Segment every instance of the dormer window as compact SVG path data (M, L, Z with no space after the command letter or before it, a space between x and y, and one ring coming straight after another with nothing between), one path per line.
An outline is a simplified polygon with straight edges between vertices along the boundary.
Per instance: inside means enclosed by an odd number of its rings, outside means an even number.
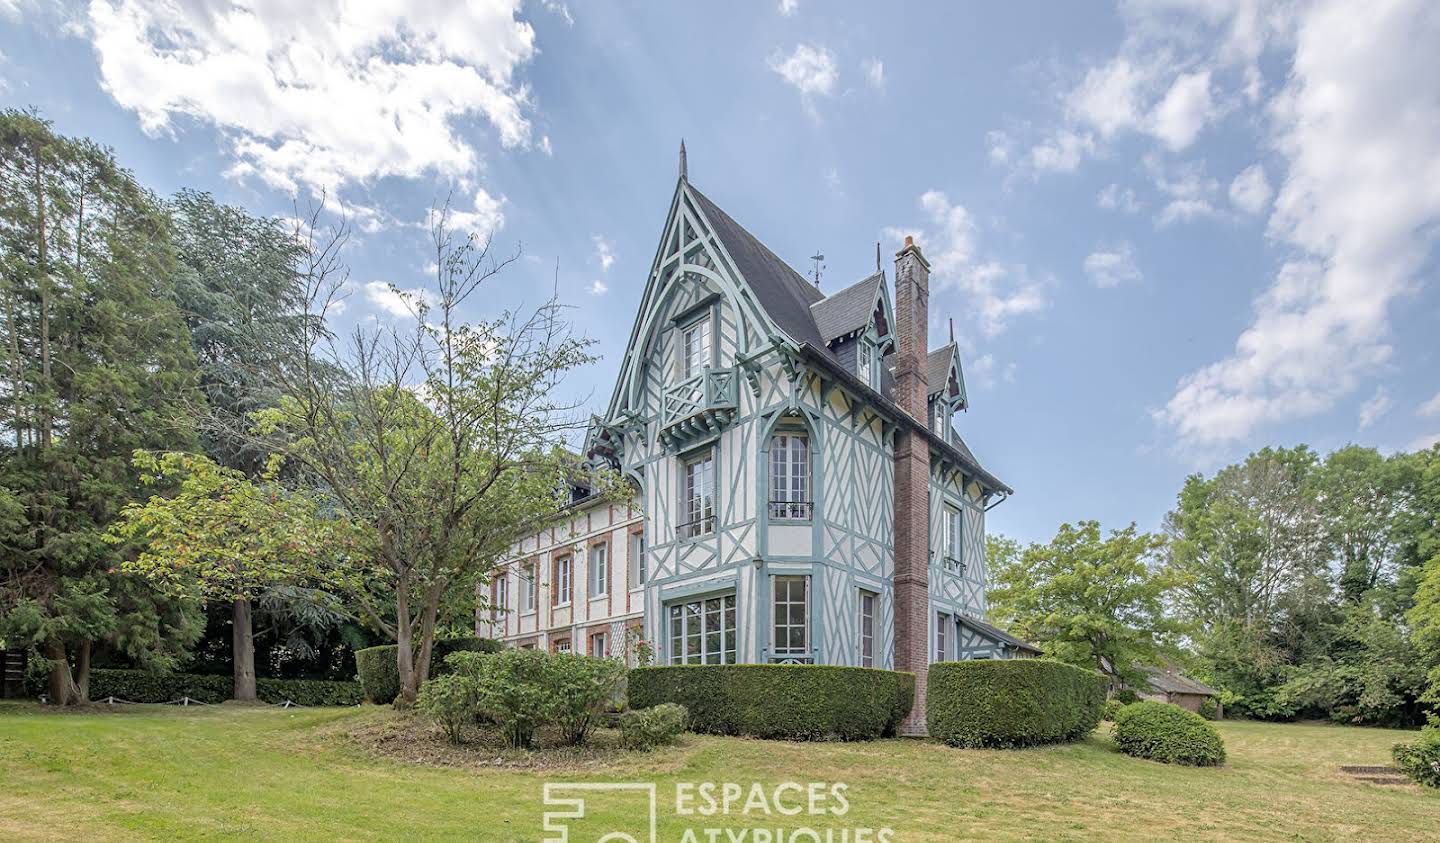
M876 348L868 339L860 338L858 342L856 361L856 376L869 387L878 391L879 387L879 369L880 357Z

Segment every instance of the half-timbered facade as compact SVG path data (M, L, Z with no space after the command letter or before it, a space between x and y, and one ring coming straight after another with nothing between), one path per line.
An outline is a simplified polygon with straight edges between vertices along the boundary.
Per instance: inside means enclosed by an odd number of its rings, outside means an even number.
M1012 490L982 467L954 426L955 414L969 408L957 343L928 349L928 263L910 241L894 260L895 291L878 255L874 274L828 296L784 262L688 181L683 165L609 404L586 436L587 457L621 470L637 491L630 506L576 503L563 526L523 542L491 592L502 609L478 619L478 631L522 645L575 648L598 630L637 626L661 663L806 663L871 666L916 671L922 699L926 664L937 660L1024 654L1000 641L986 650L976 638L986 612L985 513ZM612 547L601 556L612 589L623 569L625 601L576 602L578 559L596 565L586 547ZM544 614L514 600L527 587L540 603L569 588L564 612ZM597 527L578 527L598 507L608 512Z

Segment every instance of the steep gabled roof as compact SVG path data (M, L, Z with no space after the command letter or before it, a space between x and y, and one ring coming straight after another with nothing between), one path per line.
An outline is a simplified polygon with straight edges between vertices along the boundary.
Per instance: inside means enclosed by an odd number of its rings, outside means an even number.
M884 280L883 272L876 273L809 306L821 337L827 342L865 328L871 320Z
M973 617L961 614L957 619L963 624L983 636L1008 646L1038 654L1043 653L1039 648L999 628Z
M1198 695L1215 696L1220 692L1198 681L1177 672L1162 670L1158 668L1148 668L1147 673L1147 679L1151 687L1158 691L1165 693L1194 694Z
M961 408L968 408L968 402L958 350L958 345L953 341L946 345L929 353L927 360L927 382L929 395L934 396L947 388L952 367L955 373Z

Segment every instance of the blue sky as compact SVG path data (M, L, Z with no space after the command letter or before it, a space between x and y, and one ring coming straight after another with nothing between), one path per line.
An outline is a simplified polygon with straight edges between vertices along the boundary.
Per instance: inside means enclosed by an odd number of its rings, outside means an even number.
M1157 530L1186 473L1211 470L1262 445L1306 443L1325 451L1353 441L1396 451L1440 439L1440 299L1434 243L1440 216L1440 10L1417 0L1370 3L1132 2L1108 9L1092 4L639 3L379 2L244 3L0 0L0 105L36 107L63 132L98 139L159 194L196 186L259 213L285 214L323 190L347 210L359 234L349 256L353 289L341 320L405 320L385 285L409 289L426 283L426 210L448 194L466 222L526 256L499 280L474 317L544 300L554 285L605 359L571 383L598 408L606 401L675 181L679 140L687 140L691 180L802 272L817 249L827 255L822 285L831 292L863 276L880 240L888 256L912 232L933 263L931 336L938 341L953 316L973 406L957 422L975 452L1018 493L992 514L991 529L1029 540L1047 539L1061 521L1088 518Z

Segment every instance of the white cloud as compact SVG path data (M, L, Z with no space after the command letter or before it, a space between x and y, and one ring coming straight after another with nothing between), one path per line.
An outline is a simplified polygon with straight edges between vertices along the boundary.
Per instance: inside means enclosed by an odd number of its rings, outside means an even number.
M794 87L806 98L830 95L838 78L838 71L834 56L828 48L801 44L788 56L778 52L769 59L769 67Z
M481 241L489 239L503 226L505 218L502 208L507 199L503 196L496 198L480 187L476 192L472 210L451 210L449 223L452 230L468 235L472 234Z
M978 230L972 214L963 206L952 203L942 191L930 190L921 196L919 202L930 224L924 229L888 227L883 231L887 237L898 240L909 234L914 234L932 268L931 294L952 289L961 292L962 306L972 310L983 334L991 336L1004 332L1012 318L1041 311L1048 303L1041 283L1031 278L1023 265L1011 265L993 260L980 260L977 254Z
M1213 117L1214 107L1210 91L1211 75L1208 70L1178 76L1163 99L1157 104L1151 114L1149 131L1164 143L1172 150L1179 151L1191 145L1203 127Z
M1097 206L1104 209L1119 210L1125 213L1137 213L1143 205L1132 188L1126 187L1122 188L1119 184L1112 183L1100 191L1097 195Z
M1369 400L1363 403L1360 408L1358 418L1358 426L1361 431L1368 428L1389 412L1393 406L1393 402L1385 386L1380 386Z
M1145 167L1150 174L1156 190L1170 198L1157 215L1155 222L1156 226L1162 228L1179 221L1188 221L1217 214L1212 199L1220 186L1216 180L1205 175L1203 163L1198 161L1184 163L1167 168L1153 156L1146 156Z
M868 58L862 61L862 69L868 83L875 90L884 90L885 84L884 62L877 58Z
M144 131L154 135L178 132L191 120L214 126L224 136L236 161L231 176L255 175L279 189L319 191L389 176L414 177L429 173L463 177L480 167L479 154L457 125L478 115L490 123L506 148L525 145L530 139L529 92L515 75L536 54L533 28L517 18L518 0L488 0L470 3L327 0L264 7L178 2L143 3L138 0L95 0L88 7L88 35L97 54L102 85L118 104L135 112Z
M1418 415L1425 417L1440 417L1440 392L1421 405L1417 410Z
M381 281L373 281L365 284L363 289L366 299L373 305L390 316L400 318L416 318L418 311L418 307L421 303L432 308L439 304L435 294L427 288L419 287L407 289L401 289L389 283Z
M1094 285L1101 288L1111 288L1125 282L1141 280L1142 274L1136 265L1133 247L1129 242L1122 242L1116 246L1096 251L1087 256L1084 261L1084 271Z
M1416 438L1409 443L1406 450L1411 452L1427 450L1437 444L1440 444L1440 432L1422 435Z
M780 0L778 7L778 11L782 16L789 17L793 16L798 12L799 0Z
M1232 205L1249 214L1258 214L1264 210L1273 194L1262 164L1256 163L1242 170L1234 179L1229 188L1229 194Z
M603 236L597 234L592 236L592 242L594 246L594 256L596 261L600 264L602 272L608 273L615 261L615 257L612 246Z
M1121 56L1103 65L1089 69L1078 86L1065 97L1066 112L1073 120L1091 127L1103 138L1109 138L1122 131L1136 127L1141 119L1141 91L1148 83L1148 73L1135 65L1129 58Z
M1014 142L1006 132L1001 130L992 130L987 133L986 140L988 155L991 162L995 164L1004 164L1009 160L1014 150Z
M1397 298L1412 290L1435 242L1440 204L1440 101L1426 95L1423 80L1440 78L1440 8L1423 0L1368 6L1364 26L1356 26L1353 6L1342 2L1319 3L1296 14L1290 77L1271 107L1275 146L1288 165L1269 225L1270 236L1293 250L1271 284L1254 302L1254 316L1230 355L1183 377L1157 418L1173 426L1187 445L1211 445L1245 439L1258 427L1326 412L1391 357L1388 311Z
M587 290L590 295L595 296L605 295L609 288L602 279L595 279L591 284Z
M1036 171L1071 172L1077 169L1083 158L1094 150L1095 144L1091 135L1078 133L1068 130L1060 130L1047 140L1033 147L1030 154L1030 160Z

